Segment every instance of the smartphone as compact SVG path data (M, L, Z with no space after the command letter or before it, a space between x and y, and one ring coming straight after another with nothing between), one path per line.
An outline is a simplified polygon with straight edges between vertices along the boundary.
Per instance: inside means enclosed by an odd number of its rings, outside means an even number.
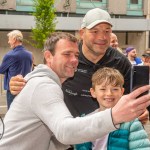
M131 70L131 77L130 88L130 92L140 87L145 85L149 85L149 66L133 66ZM139 96L139 97L143 95L148 94L148 91L147 91L143 93Z
M131 77L130 92L140 87L145 85L149 85L149 71L150 73L149 68L149 66L133 66L131 70ZM138 96L139 97L149 93L149 91L147 91L143 93ZM147 109L149 112L149 117L150 115L150 106L148 106Z

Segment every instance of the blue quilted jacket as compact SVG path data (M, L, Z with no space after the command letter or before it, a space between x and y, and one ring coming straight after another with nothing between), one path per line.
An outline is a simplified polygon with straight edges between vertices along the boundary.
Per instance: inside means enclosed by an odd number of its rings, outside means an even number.
M148 138L148 136L141 123L137 118L136 120L129 122L121 124L120 129L119 129L115 131L110 133L108 139L107 146L107 150L150 150L150 142ZM75 150L92 150L92 143L90 142L85 143L76 145L75 146Z

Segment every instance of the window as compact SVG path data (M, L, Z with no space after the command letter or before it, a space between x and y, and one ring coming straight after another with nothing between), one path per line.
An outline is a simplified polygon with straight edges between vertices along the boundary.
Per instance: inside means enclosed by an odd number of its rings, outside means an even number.
M130 3L133 4L138 4L138 0L130 0Z
M103 0L80 0L82 1L95 2L103 2Z

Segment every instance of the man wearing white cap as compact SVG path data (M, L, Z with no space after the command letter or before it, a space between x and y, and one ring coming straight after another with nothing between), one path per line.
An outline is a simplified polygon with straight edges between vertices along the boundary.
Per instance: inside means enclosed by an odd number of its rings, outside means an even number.
M123 75L125 79L125 84L124 86L125 90L125 94L129 93L130 77L130 75L131 65L129 61L125 56L115 49L111 47L110 46L110 36L112 32L112 26L111 19L110 15L106 11L99 8L95 8L93 9L88 11L83 19L83 21L81 25L80 34L82 40L82 44L79 45L80 56L79 57L79 63L78 68L73 79L68 79L63 85L63 89L65 97L65 102L66 104L73 116L80 116L85 115L92 112L93 111L98 108L97 102L91 96L89 90L91 86L91 77L94 72L98 69L102 67L112 67L118 69ZM139 119L143 121L144 124L148 119L148 112L146 111Z

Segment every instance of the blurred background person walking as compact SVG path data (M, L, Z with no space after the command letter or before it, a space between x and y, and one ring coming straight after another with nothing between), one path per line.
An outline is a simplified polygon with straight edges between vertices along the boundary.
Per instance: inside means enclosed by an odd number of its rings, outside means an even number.
M142 57L143 65L147 65L150 66L150 49L148 49L150 48L146 49L142 55Z
M142 59L138 57L137 56L137 50L133 47L129 47L127 48L126 49L126 53L127 57L132 65L143 65Z
M19 74L20 74L23 76L24 76L32 70L32 53L25 49L22 44L23 44L23 37L22 33L18 30L13 30L7 34L8 38L8 44L10 44L10 48L13 49L9 51L4 57L0 66L0 74L4 74L4 89L7 90L7 102L8 110L15 96L11 94L9 88L9 84L10 78Z

